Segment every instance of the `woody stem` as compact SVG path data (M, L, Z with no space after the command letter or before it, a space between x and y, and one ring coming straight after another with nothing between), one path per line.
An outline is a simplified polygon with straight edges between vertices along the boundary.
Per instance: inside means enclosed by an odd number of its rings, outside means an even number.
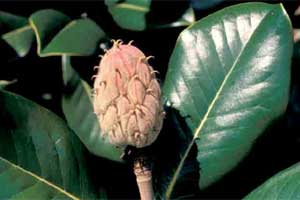
M152 178L151 165L145 156L139 155L134 161L134 172L136 176L136 179L140 194L140 196L141 200L154 200L154 195L152 183Z

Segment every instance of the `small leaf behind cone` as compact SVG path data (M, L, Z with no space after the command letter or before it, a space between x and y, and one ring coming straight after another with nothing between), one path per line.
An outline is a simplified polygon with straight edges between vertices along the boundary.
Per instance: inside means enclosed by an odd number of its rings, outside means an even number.
M122 153L122 150L115 147L101 137L100 133L100 129L98 120L93 110L92 99L91 95L92 95L91 87L83 80L79 76L76 71L72 67L70 61L70 57L64 55L62 58L63 76L65 87L62 100L62 105L63 111L65 115L69 125L75 132L79 137L88 149L93 153L99 156L112 160L120 162L122 161L120 157Z

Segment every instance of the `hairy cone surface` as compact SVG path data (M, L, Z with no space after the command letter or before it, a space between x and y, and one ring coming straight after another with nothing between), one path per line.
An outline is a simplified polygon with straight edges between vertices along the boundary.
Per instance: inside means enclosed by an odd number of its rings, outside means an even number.
M137 48L130 44L124 45L119 40L114 42L113 47L103 56L95 79L94 86L95 95L94 100L94 110L98 117L102 135L108 138L112 144L122 147L130 145L140 148L149 145L155 141L162 127L164 115L163 108L161 102L161 93L159 84L156 79L155 72L148 63L148 58Z

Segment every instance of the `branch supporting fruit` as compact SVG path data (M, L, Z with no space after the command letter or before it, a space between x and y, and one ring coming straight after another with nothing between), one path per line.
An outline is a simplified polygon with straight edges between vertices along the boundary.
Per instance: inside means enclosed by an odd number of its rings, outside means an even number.
M148 158L146 156L142 155L141 155L134 159L134 172L136 176L136 179L140 194L140 196L141 200L152 200L154 199L154 195L152 183L152 165Z

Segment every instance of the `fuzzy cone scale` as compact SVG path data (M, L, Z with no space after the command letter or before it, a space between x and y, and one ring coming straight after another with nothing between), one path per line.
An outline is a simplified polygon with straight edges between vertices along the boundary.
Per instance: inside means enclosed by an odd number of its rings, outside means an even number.
M94 89L95 93L94 102L94 110L100 123L101 133L103 137L108 137L109 141L113 144L120 147L124 147L128 145L134 146L139 148L147 146L154 142L161 130L164 116L163 108L161 102L161 93L159 84L155 76L155 72L148 63L148 58L137 48L130 44L124 45L119 41L115 41L113 47L102 57L97 75L95 76Z

